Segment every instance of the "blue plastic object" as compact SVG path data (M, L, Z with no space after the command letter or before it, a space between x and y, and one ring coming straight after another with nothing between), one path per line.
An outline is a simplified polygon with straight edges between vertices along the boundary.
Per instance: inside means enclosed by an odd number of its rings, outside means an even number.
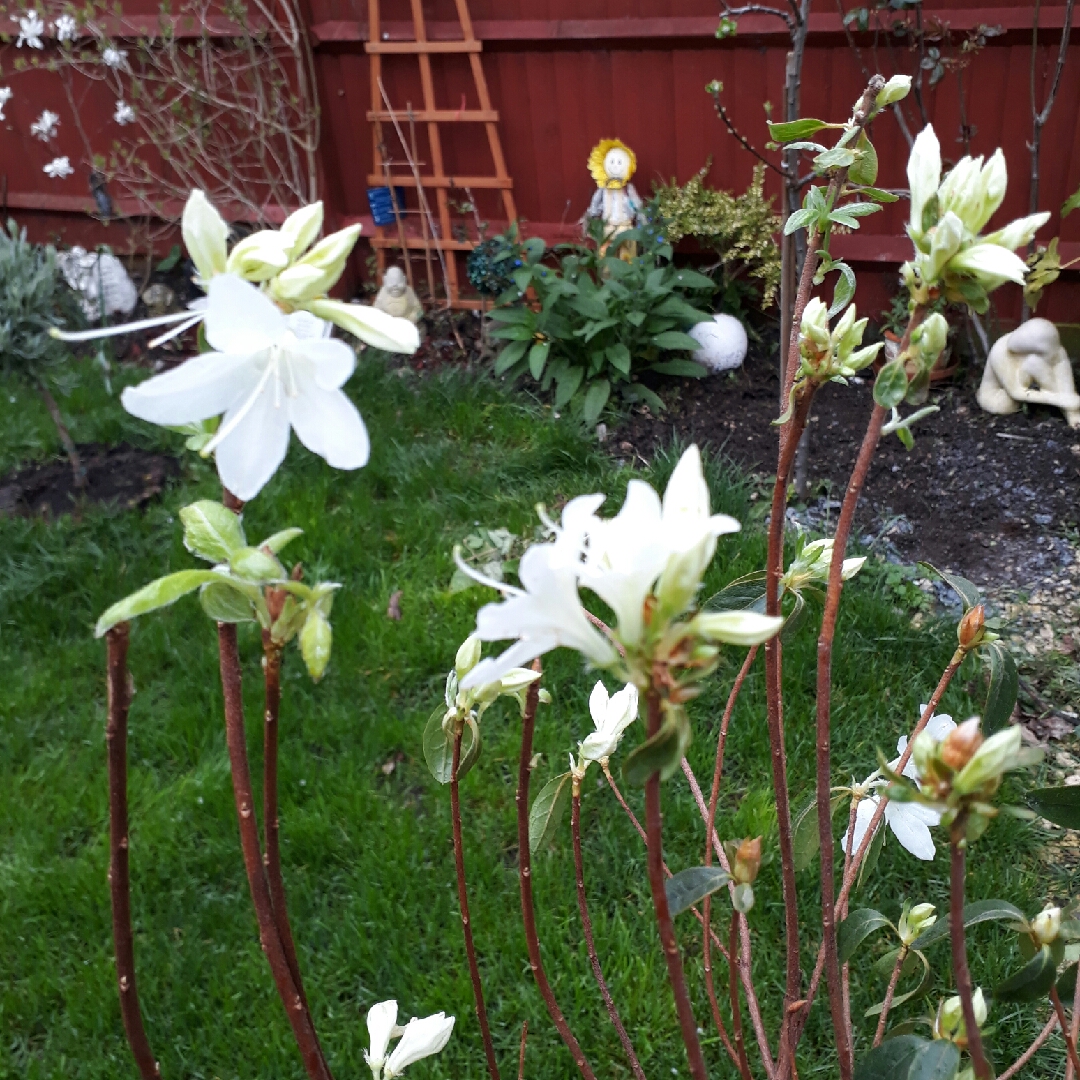
M374 223L378 226L387 226L395 224L394 202L396 202L398 213L402 215L405 211L405 187L396 187L392 198L390 187L386 186L367 188L367 196Z

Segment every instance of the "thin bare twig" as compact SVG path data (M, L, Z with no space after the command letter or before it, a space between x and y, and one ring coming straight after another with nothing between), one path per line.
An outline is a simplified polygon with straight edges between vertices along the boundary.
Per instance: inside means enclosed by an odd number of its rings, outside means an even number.
M872 1046L876 1048L881 1044L885 1033L888 1014L890 1010L903 965L908 955L908 950L906 946L902 946L899 952L894 966L883 1002Z
M967 820L962 814L952 826L950 834L951 859L950 866L950 929L953 972L962 1009L968 1044L967 1050L970 1057L976 1080L991 1080L993 1071L985 1055L980 1031L974 1012L972 983L967 960L964 923L965 849L962 845Z
M1080 1073L1080 1060L1078 1056L1076 1042L1070 1035L1067 1018L1059 995L1055 986L1051 986L1049 995L1059 1022L1067 1049L1069 1062L1074 1072Z
M1054 1014L1033 1042L1015 1062L999 1076L997 1080L1010 1080L1021 1071L1044 1044L1058 1024L1058 1016ZM1071 1069L1071 1061L1067 1067ZM1068 1080L1068 1071L1065 1078Z

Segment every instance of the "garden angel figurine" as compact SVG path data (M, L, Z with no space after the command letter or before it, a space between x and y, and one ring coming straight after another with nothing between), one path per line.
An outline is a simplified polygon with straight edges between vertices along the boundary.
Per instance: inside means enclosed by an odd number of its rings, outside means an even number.
M620 234L634 228L640 223L644 203L631 182L636 166L636 154L619 139L603 139L591 151L587 164L598 188L585 215L585 224L597 218L603 222L604 238L599 251L602 257ZM628 260L636 256L636 242L630 241L616 245L620 258Z

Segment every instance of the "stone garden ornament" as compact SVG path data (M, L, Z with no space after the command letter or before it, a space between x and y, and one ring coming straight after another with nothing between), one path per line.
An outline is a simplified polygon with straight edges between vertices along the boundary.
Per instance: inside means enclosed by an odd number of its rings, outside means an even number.
M604 239L599 254L604 255L618 235L636 227L640 222L644 204L630 180L636 170L636 154L619 139L603 139L592 149L588 161L588 168L598 187L585 214L585 224L594 219L602 221L604 226ZM617 246L618 255L626 261L636 256L636 242L627 242Z
M1032 318L1016 330L998 339L988 356L977 398L979 405L988 412L1005 416L1019 411L1021 403L1047 404L1063 410L1070 428L1080 428L1080 397L1076 393L1071 363L1054 324L1043 318Z
M393 317L407 319L416 325L423 316L423 308L414 290L409 286L404 273L399 267L391 266L385 273L382 285L373 304L375 308Z
M700 348L692 354L692 358L705 366L714 374L736 369L743 364L748 350L748 338L745 328L739 320L730 314L716 313L712 320L699 323L690 328L688 334L699 343Z

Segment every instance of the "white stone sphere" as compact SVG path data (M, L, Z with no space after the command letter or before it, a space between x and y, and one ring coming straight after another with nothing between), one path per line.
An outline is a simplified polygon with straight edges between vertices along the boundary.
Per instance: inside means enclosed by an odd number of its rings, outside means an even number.
M738 319L726 313L716 313L711 322L700 322L687 331L700 345L700 349L692 354L692 358L705 366L714 374L738 368L743 364L748 350L748 337L745 329Z

